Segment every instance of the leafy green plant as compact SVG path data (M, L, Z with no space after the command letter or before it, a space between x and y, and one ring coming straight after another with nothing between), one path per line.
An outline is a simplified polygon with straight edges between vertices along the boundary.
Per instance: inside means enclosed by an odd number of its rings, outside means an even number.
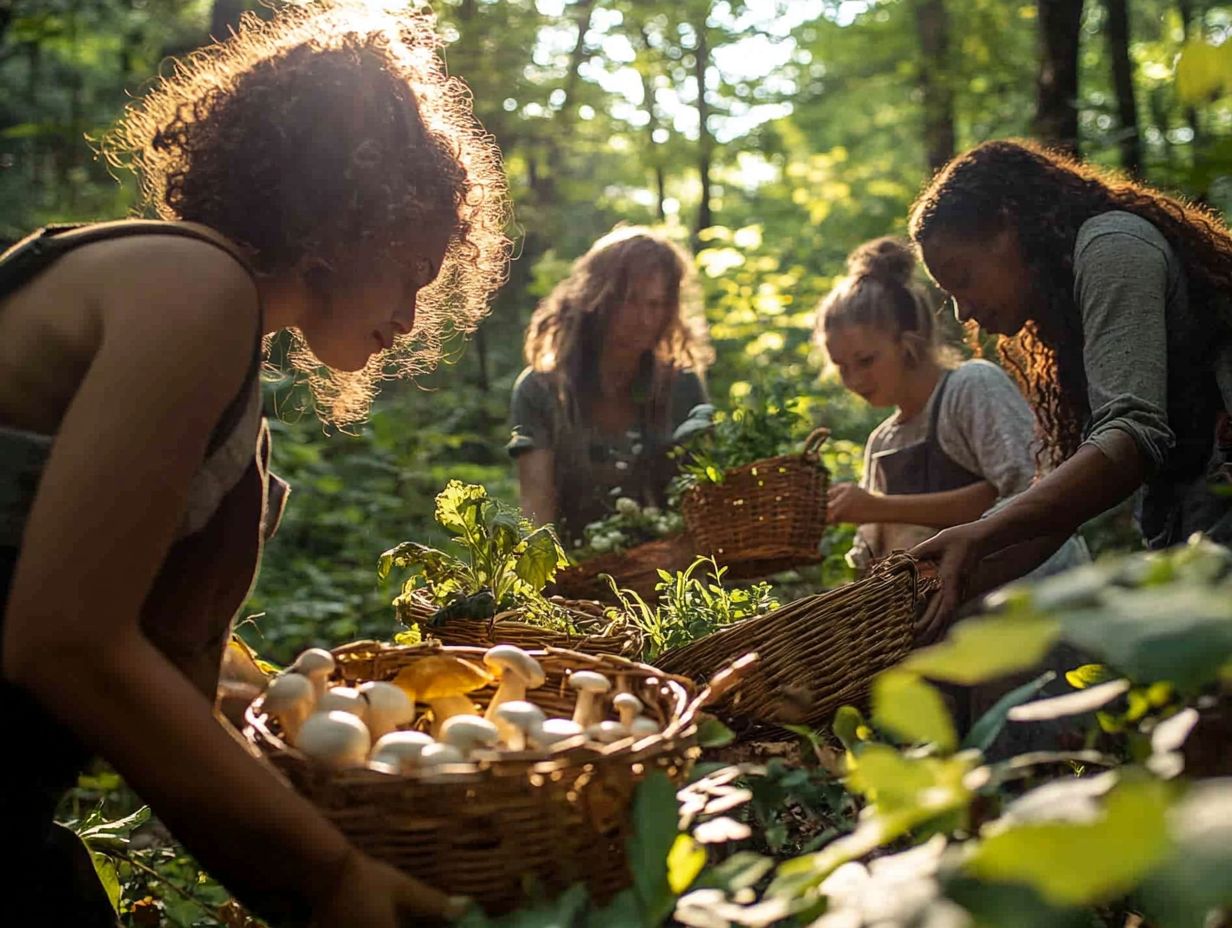
M763 378L749 385L747 392L730 411L716 413L711 427L677 433L677 439L688 444L679 451L681 473L675 482L674 491L678 493L698 483L722 483L728 470L792 451L808 436L813 424L802 411L798 385L781 378Z
M562 610L544 597L541 590L568 561L550 526L537 528L517 510L489 496L484 487L452 480L436 498L435 516L438 523L451 534L459 556L415 542L405 542L383 553L378 560L378 577L383 580L395 566L412 570L393 606L402 617L412 595L421 590L439 608L430 623L436 625L455 618L491 618L498 612L520 607L527 618L549 627L568 628L568 619Z
M687 569L673 573L659 569L658 606L652 607L634 591L619 589L612 580L612 587L620 602L620 610L640 627L644 635L644 658L650 661L667 650L683 645L747 618L764 614L778 607L779 603L773 598L770 585L764 582L745 588L726 587L722 582L728 568L719 566L713 557L698 557Z
M612 552L619 552L631 547L679 532L683 529L683 520L679 513L673 510L664 510L651 506L641 507L633 498L621 497L615 501L614 510L609 516L586 525L584 531L584 541L581 546L571 553L576 560L583 560L596 555Z

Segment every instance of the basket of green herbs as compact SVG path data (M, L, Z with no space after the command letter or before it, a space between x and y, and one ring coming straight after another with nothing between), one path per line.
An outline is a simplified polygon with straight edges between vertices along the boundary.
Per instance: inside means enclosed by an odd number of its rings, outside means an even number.
M635 655L640 651L640 629L595 602L544 596L543 589L569 561L550 527L535 528L520 512L489 496L484 487L451 481L436 498L435 519L451 536L450 552L411 541L384 552L378 560L378 578L385 579L395 568L409 572L393 602L396 617L406 628L396 640L409 643L430 638L455 646L487 646L504 643L530 648L552 646L592 653Z
M680 502L685 524L700 553L707 554L731 568L734 578L752 578L821 560L820 545L825 528L826 498L829 475L818 454L830 431L824 428L812 428L787 384L773 383L767 386L754 385L738 407L716 416L714 426L691 437L681 463Z

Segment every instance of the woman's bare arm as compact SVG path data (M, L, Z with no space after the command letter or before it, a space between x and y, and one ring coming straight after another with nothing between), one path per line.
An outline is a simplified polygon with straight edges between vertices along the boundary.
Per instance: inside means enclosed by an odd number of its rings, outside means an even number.
M554 523L558 515L555 485L555 464L553 451L545 449L533 449L517 456L520 503L523 512L538 526Z
M853 522L859 524L882 523L898 523L927 526L940 529L976 520L996 502L996 490L989 482L981 481L954 490L915 494L872 494L853 484L838 484L830 489L827 519L831 522Z

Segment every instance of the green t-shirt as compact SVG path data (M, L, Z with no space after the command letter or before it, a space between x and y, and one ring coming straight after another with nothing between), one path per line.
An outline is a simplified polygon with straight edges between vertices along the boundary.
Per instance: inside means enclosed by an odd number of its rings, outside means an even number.
M695 406L708 402L703 380L692 370L671 371L665 406L656 412L650 402L640 404L638 419L628 431L617 435L602 433L583 420L584 412L572 422L563 410L551 373L523 370L513 388L511 406L512 437L506 448L513 458L534 449L553 450L558 530L568 548L581 542L584 526L611 513L615 499L626 495L642 505L664 506L667 485L676 472L676 464L666 456L672 445L671 436ZM645 380L633 384L635 395L649 393Z

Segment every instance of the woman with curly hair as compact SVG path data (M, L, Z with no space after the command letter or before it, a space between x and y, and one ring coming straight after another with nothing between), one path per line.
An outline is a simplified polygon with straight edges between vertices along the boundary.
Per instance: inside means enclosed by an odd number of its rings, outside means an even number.
M928 630L937 635L959 601L1000 581L1020 576L1085 522L1143 488L1138 515L1145 541L1154 548L1178 543L1197 530L1227 544L1232 538L1232 497L1214 492L1210 484L1232 476L1232 448L1227 435L1228 410L1232 408L1232 234L1214 214L1027 142L1000 141L983 144L956 158L939 173L911 209L910 231L934 280L952 296L958 318L1001 336L999 349L1033 405L1042 442L1040 460L1056 467L1005 508L984 519L946 530L913 552L939 561L944 588L931 607ZM981 569L970 588L963 583L977 566Z
M584 526L610 513L615 497L628 497L645 506L661 506L676 465L667 456L673 432L706 397L703 376L711 356L704 322L698 313L695 276L689 255L665 237L645 227L620 227L597 241L574 265L570 273L534 311L525 341L526 368L514 384L511 415L513 435L507 449L517 462L522 507L538 524L555 523L567 547L582 544Z
M243 901L275 924L388 926L453 912L455 902L365 854L245 749L212 712L220 660L278 510L267 477L258 377L264 337L283 329L292 332L291 362L310 377L322 420L341 425L363 417L378 380L431 367L443 337L474 328L505 271L507 203L498 152L473 118L465 86L443 74L430 21L336 8L326 12L286 9L268 24L249 17L231 39L192 55L129 111L105 145L108 156L135 166L157 220L46 228L0 257L0 582L4 591L1 693L10 737L22 759L5 764L2 815L14 846L6 913L13 924L115 925L115 916L81 842L52 821L57 802L93 752L109 761L201 862Z
M1031 411L1014 383L1001 368L981 358L962 362L940 338L928 296L912 278L917 263L908 243L887 236L861 245L847 258L848 273L823 300L818 311L815 337L847 388L874 406L893 407L895 412L872 431L865 448L863 476L859 484L839 483L829 487L827 521L860 525L848 561L860 572L892 551L909 549L944 528L975 520L995 505L1027 489L1033 476ZM1080 542L1075 540L1046 565L1048 573L1087 559Z

